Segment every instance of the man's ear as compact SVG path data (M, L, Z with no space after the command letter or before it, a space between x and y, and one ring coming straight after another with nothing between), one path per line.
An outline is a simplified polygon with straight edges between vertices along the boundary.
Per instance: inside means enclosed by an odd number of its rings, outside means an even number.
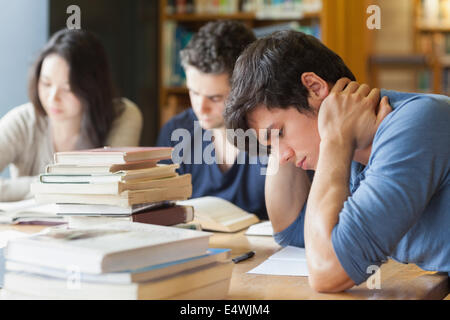
M316 105L321 103L328 95L330 90L327 82L313 72L306 72L301 75L301 81L304 86L308 92L308 100L311 105Z

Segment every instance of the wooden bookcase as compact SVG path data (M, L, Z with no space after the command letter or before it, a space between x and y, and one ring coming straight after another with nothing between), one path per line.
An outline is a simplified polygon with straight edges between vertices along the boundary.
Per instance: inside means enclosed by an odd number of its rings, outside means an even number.
M446 94L450 94L447 83L447 88L443 87L444 74L450 67L450 56L448 52L446 54L443 46L445 41L445 37L450 37L450 15L446 19L435 17L424 21L424 0L415 0L411 2L412 9L409 13L405 12L398 12L398 14L411 14L409 27L412 31L411 43L409 52L402 54L384 54L371 56L369 60L370 70L370 84L375 87L380 87L379 76L382 71L393 70L396 72L401 72L406 71L414 77L413 82L413 86L408 91L429 93ZM387 22L386 29L396 22L394 14L391 13L392 20ZM447 2L450 8L450 0L435 0L439 3ZM443 12L439 11L439 16L443 16ZM443 9L439 7L440 11Z
M415 45L416 51L425 56L425 58L427 67L431 70L432 77L431 86L431 92L441 94L443 93L450 94L450 92L444 92L447 88L443 88L443 78L445 68L450 68L450 59L449 55L443 56L443 52L438 51L438 38L441 38L441 41L445 41L444 38L450 36L450 16L433 19L428 19L432 21L428 21L424 20L424 9L422 0L414 0L414 17ZM423 40L428 40L429 44L429 48L424 48ZM450 6L450 0L440 0L441 3L448 2L447 6ZM439 7L439 15L443 14L443 8Z
M365 82L367 78L367 61L369 50L370 37L366 35L366 14L367 0L322 0L322 9L318 11L305 13L301 18L294 19L290 18L259 18L252 12L238 12L230 14L166 14L167 0L160 0L159 5L159 55L158 80L159 122L160 127L171 117L189 107L190 103L187 89L183 86L169 87L165 85L163 68L165 64L164 43L164 29L166 21L173 21L177 24L181 24L191 30L197 30L203 25L210 21L224 19L241 21L250 27L254 28L295 21L302 25L319 24L320 28L321 40L331 49L340 55L361 82Z

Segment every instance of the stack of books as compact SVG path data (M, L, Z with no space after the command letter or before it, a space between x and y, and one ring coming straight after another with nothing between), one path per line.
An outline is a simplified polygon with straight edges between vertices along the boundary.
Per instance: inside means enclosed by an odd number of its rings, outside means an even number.
M66 226L51 227L40 233L25 237L10 240L5 250L6 261L5 266L4 288L0 292L2 299L122 299L224 299L228 292L233 265L230 259L230 249L208 249L211 233L200 231L123 221L115 221L92 227L71 229Z
M39 181L32 184L31 188L37 203L53 203L57 205L56 211L58 215L68 216L69 225L78 226L93 223L103 223L112 218L138 222L165 225L183 224L192 221L194 217L193 208L189 206L176 205L175 201L188 199L192 193L191 174L179 175L176 171L178 164L167 165L157 164L158 161L171 158L172 148L160 147L135 147L131 148L104 148L67 152L60 152L55 154L53 164L46 166L46 172L40 175Z

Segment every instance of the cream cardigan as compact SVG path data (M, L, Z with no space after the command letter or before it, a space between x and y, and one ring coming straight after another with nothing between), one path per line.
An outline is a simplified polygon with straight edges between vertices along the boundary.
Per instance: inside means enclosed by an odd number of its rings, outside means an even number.
M16 201L31 197L30 185L44 169L47 164L52 163L54 152L48 118L37 115L32 104L28 103L10 110L0 121L0 173L9 165L11 179L0 179L0 201ZM143 122L142 114L137 106L128 99L123 98L114 102L119 109L119 115L113 122L112 128L108 136L106 145L117 147L122 146L138 146ZM80 147L89 147L88 143L81 141Z

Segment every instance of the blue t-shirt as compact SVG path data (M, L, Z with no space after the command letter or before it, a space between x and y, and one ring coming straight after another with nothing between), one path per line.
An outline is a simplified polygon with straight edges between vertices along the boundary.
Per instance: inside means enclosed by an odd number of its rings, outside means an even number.
M157 142L157 146L169 146L174 147L172 160L180 165L177 173L182 174L190 173L192 177L192 183L193 189L192 198L207 196L214 196L222 198L231 202L248 212L254 213L261 219L268 219L264 195L265 177L264 173L267 166L267 157L258 158L250 156L245 152L240 152L232 167L225 172L221 171L215 160L214 145L211 140L211 132L201 128L192 109L188 109L170 120L161 130Z
M373 141L371 154L367 166L355 162L351 164L350 195L339 214L339 220L332 232L332 243L337 256L345 271L356 284L364 282L371 274L367 268L372 265L380 266L389 257L401 263L414 263L425 270L433 271L450 272L450 98L442 95L428 95L381 90L381 96L387 95L393 110L383 121L377 131ZM305 205L297 219L289 227L275 235L276 241L282 245L304 246L304 223Z

